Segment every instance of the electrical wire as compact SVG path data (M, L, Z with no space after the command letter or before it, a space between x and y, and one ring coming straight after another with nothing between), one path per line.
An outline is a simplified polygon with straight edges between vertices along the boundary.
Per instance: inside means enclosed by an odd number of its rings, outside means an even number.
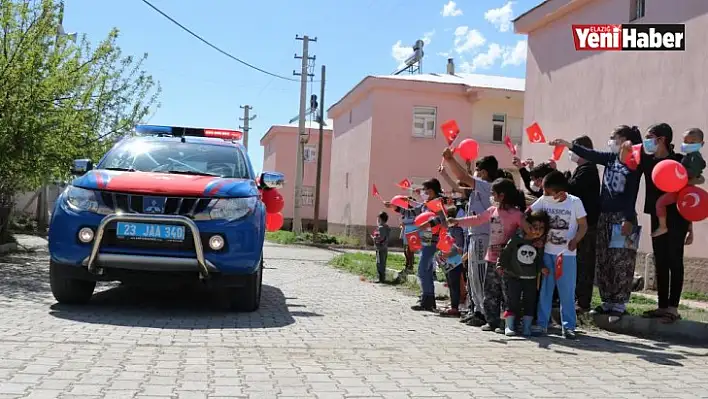
M240 59L225 51L210 42L180 23L147 0L142 0L142 2L149 6L155 11L179 27L183 30L202 42L213 49L227 57L257 71L276 78L293 82L300 82L300 80L287 77L270 72Z

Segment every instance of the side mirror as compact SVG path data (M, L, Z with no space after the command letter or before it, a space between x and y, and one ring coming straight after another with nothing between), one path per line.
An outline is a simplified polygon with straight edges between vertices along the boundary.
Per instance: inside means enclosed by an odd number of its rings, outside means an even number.
M262 172L259 178L260 182L262 188L277 189L281 189L284 185L285 180L283 173L271 172Z
M73 164L71 170L71 174L75 176L80 176L93 169L93 162L89 159L78 159L73 161Z

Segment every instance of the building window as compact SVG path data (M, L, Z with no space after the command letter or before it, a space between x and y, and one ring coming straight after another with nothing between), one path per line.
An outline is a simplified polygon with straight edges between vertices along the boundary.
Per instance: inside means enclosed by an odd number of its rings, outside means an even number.
M348 119L349 117L349 122L351 125L352 121L352 110L350 110L349 112Z
M413 137L426 138L435 138L436 118L436 107L414 107L413 114Z
M317 160L317 146L315 145L306 145L304 148L304 161L307 162L316 162Z
M301 192L301 205L304 206L314 206L314 187L312 186L303 186Z
M346 172L345 177L345 188L348 188L349 186L349 172Z
M493 128L493 133L492 142L502 142L506 131L506 114L495 114L492 116Z
M645 15L645 0L631 0L630 11L630 22L643 18Z

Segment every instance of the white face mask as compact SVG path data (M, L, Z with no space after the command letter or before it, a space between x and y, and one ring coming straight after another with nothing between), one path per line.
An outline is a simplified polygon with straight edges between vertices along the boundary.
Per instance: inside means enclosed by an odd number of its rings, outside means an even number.
M610 151L611 152L616 154L620 152L620 145L614 140L609 140L607 144Z
M576 163L578 162L580 158L578 155L571 151L569 151L569 160L574 163Z
M427 201L429 197L428 193L426 192L422 192L421 191L420 196L423 201Z
M541 191L541 187L537 186L535 182L531 182L530 185L531 190L534 191Z

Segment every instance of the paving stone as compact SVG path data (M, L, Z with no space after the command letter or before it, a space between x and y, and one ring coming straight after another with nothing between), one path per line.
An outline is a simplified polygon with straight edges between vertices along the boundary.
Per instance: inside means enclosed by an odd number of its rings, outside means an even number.
M420 398L424 397L479 398L688 398L708 390L704 372L708 367L708 349L671 345L594 331L571 343L555 336L535 339L509 338L462 325L454 320L409 311L413 298L394 288L361 282L358 277L329 268L325 264L334 254L325 250L267 245L261 310L251 313L226 313L213 309L213 295L202 287L173 289L140 289L100 283L90 307L57 307L47 285L47 253L16 254L0 260L0 398L110 398L114 399L159 398L195 399L240 398Z

